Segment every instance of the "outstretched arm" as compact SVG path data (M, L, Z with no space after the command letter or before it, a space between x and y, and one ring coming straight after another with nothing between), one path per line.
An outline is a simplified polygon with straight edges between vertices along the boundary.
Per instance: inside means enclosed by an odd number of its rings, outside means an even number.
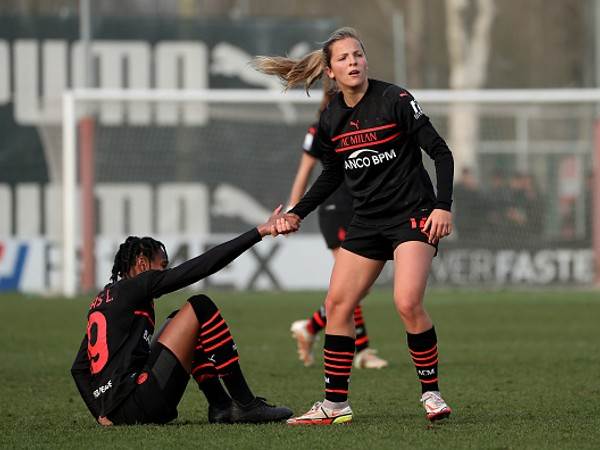
M162 271L149 271L147 276L151 277L149 294L154 298L185 287L211 275L220 270L262 239L266 235L277 236L276 221L281 215L282 206L280 205L272 214L266 222L229 241L219 245L198 256L183 263L176 267Z

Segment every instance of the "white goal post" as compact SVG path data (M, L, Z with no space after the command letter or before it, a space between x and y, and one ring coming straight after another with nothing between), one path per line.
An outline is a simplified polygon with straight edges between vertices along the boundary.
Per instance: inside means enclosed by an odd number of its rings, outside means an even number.
M262 90L215 89L211 90L121 90L89 89L67 91L63 93L62 216L62 294L72 297L79 291L77 249L80 241L81 205L77 203L79 185L78 164L80 154L78 134L78 123L82 117L103 115L108 122L123 113L134 126L142 127L160 117L173 126L194 125L210 119L209 109L229 105L234 109L241 105L260 105L273 108L275 116L280 115L283 121L295 121L302 125L308 125L311 118L305 113L300 117L294 116L294 109L300 107L314 113L320 101L320 90L314 89L310 98L305 92L294 90L286 93ZM455 137L448 135L453 114L463 105L477 105L474 114L477 121L481 120L483 108L488 108L499 120L490 122L487 132L500 135L508 120L514 140L480 139L479 125L475 146L480 154L514 156L518 169L529 168L532 163L528 156L557 153L566 154L571 151L580 158L582 169L590 169L587 158L595 153L591 160L598 165L598 136L587 136L587 128L568 142L559 138L560 145L555 145L555 137L532 137L540 127L536 121L545 120L558 122L567 117L584 118L595 125L596 121L595 105L600 104L600 89L537 89L531 90L416 90L412 92L430 117L443 117L442 134L449 142L454 152ZM594 252L598 261L600 253L600 232L600 199L597 195L593 200L594 210L592 230ZM600 177L594 177L593 193L600 192ZM82 193L82 202L93 200L93 192ZM189 116L198 119L186 122L187 113L180 108L190 108ZM136 105L155 105L155 107L136 109ZM575 229L582 220L574 219ZM82 247L84 253L87 243L83 242ZM554 236L555 231L551 230L547 234ZM559 110L563 107L576 109ZM295 136L299 143L301 137ZM597 132L597 127L590 131Z

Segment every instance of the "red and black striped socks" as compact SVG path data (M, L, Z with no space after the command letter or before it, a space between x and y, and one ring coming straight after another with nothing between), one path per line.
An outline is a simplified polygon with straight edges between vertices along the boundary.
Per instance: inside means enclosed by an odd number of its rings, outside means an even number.
M231 399L222 385L217 371L214 364L207 358L204 352L199 337L195 350L191 370L191 374L204 394L209 404L221 408L228 407L231 403Z
M365 322L362 313L362 309L359 304L355 309L354 314L354 318L356 333L356 337L355 344L357 353L369 347L369 339L367 333Z
M209 361L213 363L217 372L220 374L225 373L228 366L236 363L239 359L236 346L230 333L229 328L221 315L219 310L216 310L209 319L202 323L199 335L199 341L201 346Z
M439 391L438 382L438 357L437 338L435 328L434 327L424 332L416 334L407 333L407 341L410 354L416 369L423 393L429 391Z
M362 308L359 304L355 309L354 314L354 319L356 331L356 352L359 352L369 347L369 340L362 312ZM324 328L325 328L327 320L326 317L325 307L321 306L318 310L313 313L309 320L308 326L307 327L310 334L316 334Z
M210 375L212 369L205 364L212 363L214 370L222 380L232 398L242 404L250 403L255 397L247 384L240 367L237 347L226 323L216 305L206 295L193 296L190 300L200 324L200 328L197 349L204 352L206 360L192 368L192 376Z
M325 334L324 353L325 391L325 399L329 401L338 403L347 401L348 393L348 387L350 380L351 370L354 356L355 344L355 339L349 336L333 335Z
M307 327L310 334L316 334L323 329L326 325L326 316L325 307L323 304L318 310L314 312L310 318Z

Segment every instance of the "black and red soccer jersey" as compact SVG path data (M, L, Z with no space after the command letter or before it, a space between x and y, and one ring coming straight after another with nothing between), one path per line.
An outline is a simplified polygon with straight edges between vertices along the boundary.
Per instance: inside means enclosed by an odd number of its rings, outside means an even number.
M126 278L105 287L92 302L88 314L87 330L71 370L79 391L90 411L95 418L109 414L131 393L150 352L150 342L155 328L154 299L187 286L218 271L261 239L258 229L253 229L230 241L215 247L205 253L174 268L161 271L151 269L132 278Z
M352 206L352 197L345 183L342 183L319 207L319 211L333 211L344 212L344 213L353 211ZM322 161L323 155L323 151L319 144L319 141L315 138L318 127L318 123L314 123L309 128L303 142L303 150L310 155Z
M338 93L321 114L317 134L317 140L323 152L323 171L311 188L297 205L290 211L303 218L325 200L344 180L353 198L355 215L366 222L375 222L405 219L417 210L437 208L450 210L452 201L453 159L450 151L414 98L408 91L389 83L370 79L367 91L358 103L353 107L346 106L342 93ZM421 148L435 161L437 180L437 197L434 191L430 178L422 163Z

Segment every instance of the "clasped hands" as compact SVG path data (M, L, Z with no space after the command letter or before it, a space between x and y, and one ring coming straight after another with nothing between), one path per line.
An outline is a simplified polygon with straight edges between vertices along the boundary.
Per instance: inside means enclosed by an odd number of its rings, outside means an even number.
M269 218L265 223L258 226L257 228L262 237L269 235L274 237L280 234L284 235L298 231L300 227L301 219L298 215L291 213L282 213L283 205L279 205L273 212Z

